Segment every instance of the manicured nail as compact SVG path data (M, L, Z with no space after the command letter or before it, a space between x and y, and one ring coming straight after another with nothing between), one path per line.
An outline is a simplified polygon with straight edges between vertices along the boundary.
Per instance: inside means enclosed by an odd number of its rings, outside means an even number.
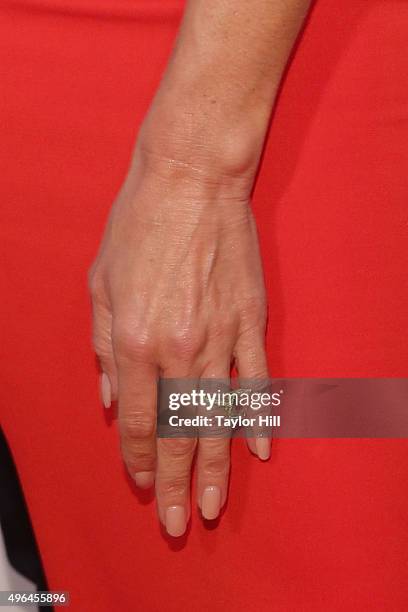
M219 486L209 486L205 488L202 496L201 505L201 511L204 518L208 520L212 520L216 519L219 514L221 505L221 492Z
M257 437L255 441L257 453L259 458L262 460L266 460L269 459L270 455L270 439L268 438Z
M154 483L154 472L150 471L146 471L144 472L139 472L134 474L134 479L136 484L139 488L146 489L151 487Z
M180 506L170 506L166 511L165 523L168 534L174 537L179 537L183 535L186 529L186 520L185 511L184 507Z
M111 404L111 385L108 377L106 373L104 372L103 371L101 378L101 395L103 404L106 409L110 408Z

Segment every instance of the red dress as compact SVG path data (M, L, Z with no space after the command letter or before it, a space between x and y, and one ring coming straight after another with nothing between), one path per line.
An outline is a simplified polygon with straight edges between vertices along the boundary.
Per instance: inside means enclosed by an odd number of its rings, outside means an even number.
M98 246L110 205L125 175L135 136L163 71L182 14L183 0L3 0L0 9L1 84L0 107L2 336L1 349L1 420L19 471L51 589L71 591L71 610L84 612L212 610L279 611L407 610L408 603L408 443L403 440L277 440L267 465L251 458L240 441L234 445L229 504L216 529L205 527L194 509L188 536L173 542L162 537L151 497L136 492L123 473L115 424L106 420L99 398L95 361L90 342L90 308L85 275ZM408 313L408 3L395 0L317 0L280 91L252 203L259 226L270 305L267 351L274 376L406 377L408 373L407 317Z

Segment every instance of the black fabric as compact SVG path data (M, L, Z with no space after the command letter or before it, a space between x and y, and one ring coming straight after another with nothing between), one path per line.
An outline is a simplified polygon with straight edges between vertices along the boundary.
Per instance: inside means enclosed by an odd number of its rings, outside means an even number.
M10 563L17 571L35 584L38 590L48 590L46 580L30 520L28 511L10 450L3 432L0 427L0 521L4 539L7 555ZM42 607L38 610L53 611L52 607Z

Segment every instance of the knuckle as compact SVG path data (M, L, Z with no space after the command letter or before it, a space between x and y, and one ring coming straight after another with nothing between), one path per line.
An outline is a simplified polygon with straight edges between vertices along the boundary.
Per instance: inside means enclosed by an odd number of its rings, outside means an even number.
M266 364L256 364L253 368L252 372L251 373L251 379L258 380L263 380L267 378L268 378L268 370Z
M201 462L201 468L204 474L215 475L225 474L229 471L230 463L229 447L225 444L220 444L215 441L208 441L208 445L206 444L205 454Z
M113 360L112 346L110 333L110 329L108 325L101 325L99 321L94 321L92 333L92 344L94 351L98 357L101 362L107 362Z
M210 334L212 339L218 342L222 342L224 340L235 336L237 325L237 321L226 319L217 320L213 322L210 328Z
M210 476L208 477L217 476L225 476L228 474L230 467L230 463L228 459L219 457L213 457L205 460L201 467L202 472L204 476Z
M100 320L96 321L95 319L93 326L92 333L92 341L93 347L97 355L101 357L106 357L111 356L112 352L110 330L108 321L101 324Z
M129 472L132 476L138 471L151 469L154 465L155 461L153 454L145 450L139 449L133 449L121 444L121 451L123 460Z
M155 433L155 424L153 419L147 414L135 412L130 416L119 418L119 429L123 444L129 444L131 445L144 440L152 438Z
M109 346L105 340L98 335L94 335L92 341L94 351L101 363L111 362L113 358L112 355L111 350Z
M181 359L186 359L186 360L194 358L202 349L204 344L204 340L201 335L193 331L185 330L178 331L176 330L169 331L167 342L170 353Z
M263 295L254 295L247 298L242 306L241 315L244 319L248 320L260 325L265 323L267 311L266 306L266 301Z
M161 445L161 449L164 451L166 456L170 456L173 458L188 458L194 453L196 446L197 442L195 438L179 438L175 439L167 438L162 438L160 441Z
M115 349L119 356L133 359L141 357L141 358L145 358L151 355L152 351L152 342L145 330L139 330L134 327L134 323L125 320L115 324L113 339Z
M183 497L187 496L189 488L189 472L184 474L174 475L170 477L168 476L164 479L158 479L158 482L162 496L167 497L174 498Z

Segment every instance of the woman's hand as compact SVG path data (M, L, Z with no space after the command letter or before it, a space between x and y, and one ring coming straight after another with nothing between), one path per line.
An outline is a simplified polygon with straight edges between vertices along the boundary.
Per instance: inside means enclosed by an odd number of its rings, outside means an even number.
M248 191L225 176L208 181L184 164L158 157L138 146L132 168L112 211L99 254L90 274L94 316L94 343L103 371L104 404L109 405L111 397L118 400L118 419L123 457L129 471L138 486L149 487L155 480L159 517L169 533L175 536L183 534L190 514L189 490L191 465L197 442L194 438L155 439L157 378L229 378L231 363L234 359L240 376L247 378L267 378L267 370L264 347L266 305L262 271L255 225L248 201ZM229 439L200 439L197 451L198 503L205 518L215 519L226 500L229 470ZM258 439L258 455L264 459L268 457L268 439Z
M138 486L149 487L155 478L160 519L172 536L183 534L190 514L189 497L190 469L196 443L193 439L155 439L157 377L228 378L232 359L242 379L267 378L264 339L266 310L264 286L255 224L248 204L275 96L287 60L311 0L276 1L264 0L188 0L174 50L139 135L130 172L113 208L99 254L89 277L94 309L94 343L103 368L102 387L106 405L113 398L119 401L119 425L124 459ZM198 502L205 518L216 518L226 498L229 467L229 441L215 438L198 443ZM269 456L268 439L257 439L251 447L262 459Z

